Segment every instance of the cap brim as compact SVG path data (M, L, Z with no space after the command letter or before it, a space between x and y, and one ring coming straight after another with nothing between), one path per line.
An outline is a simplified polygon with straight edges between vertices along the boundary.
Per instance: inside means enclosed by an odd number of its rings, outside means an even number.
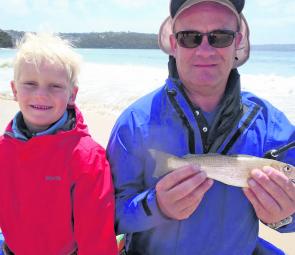
M170 36L173 34L172 29L172 19L170 16L165 19L160 28L158 36L158 42L160 49L169 55L172 55L172 50L170 46Z
M249 28L248 24L243 14L241 14L241 19L240 32L242 35L242 39L239 45L239 47L236 51L236 55L238 59L236 62L235 67L238 67L242 65L248 60L250 53L250 47L249 34L250 36Z

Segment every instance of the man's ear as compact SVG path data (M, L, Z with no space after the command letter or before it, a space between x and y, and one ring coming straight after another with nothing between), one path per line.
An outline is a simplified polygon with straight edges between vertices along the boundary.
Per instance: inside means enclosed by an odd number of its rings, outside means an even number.
M73 105L75 104L75 100L77 95L78 90L78 86L74 85L76 86L73 86L71 90L71 94L69 98L68 105Z
M17 101L17 90L15 81L11 81L10 83L14 98L15 101Z
M235 43L235 48L238 49L240 48L240 44L243 38L242 33L238 32L237 33Z
M171 50L172 50L171 54L175 57L176 52L177 42L174 34L171 34L169 38Z

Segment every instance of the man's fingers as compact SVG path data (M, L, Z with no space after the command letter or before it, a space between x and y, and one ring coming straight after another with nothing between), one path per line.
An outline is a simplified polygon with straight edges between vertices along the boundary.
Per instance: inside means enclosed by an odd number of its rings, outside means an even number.
M255 183L252 182L252 187L255 191L256 185L254 184L258 183L269 195L274 200L275 200L278 205L282 205L286 199L289 200L286 193L277 185L277 183L272 180L268 175L263 172L259 170L254 169L252 172L253 179L254 177L255 179ZM256 193L260 192L261 191L257 191ZM256 189L259 189L259 185L258 188ZM263 194L264 195L265 191Z
M201 201L203 198L205 194L210 188L213 184L213 182L211 179L207 179L202 183L189 194L187 196L183 197L179 200L176 202L176 206L180 208L185 208L190 207L193 205L198 205Z
M292 202L295 202L295 185L289 178L278 171L275 170L269 167L264 167L263 170L264 173L267 174L270 179L274 182L281 188L282 192L286 193L286 194Z
M170 189L169 193L175 200L179 200L189 195L190 194L199 186L205 181L207 177L205 173L203 172L199 172L196 174L191 176L187 179L184 180L184 181Z
M276 222L294 213L295 208L294 206L295 196L294 192L295 187L293 183L285 176L281 173L275 169L270 167L264 167L263 170L255 169L251 171L251 177L248 181L249 187L248 189L244 189L244 193L253 206L255 210L257 215L263 222L270 223Z
M156 186L157 198L158 204L161 211L168 217L179 220L184 219L190 216L198 206L203 197L206 192L212 185L213 181L207 178L205 173L194 169L190 165L189 167L181 168L169 174L159 181Z
M290 184L287 177L276 170L270 167L264 167L262 171L254 169L251 174L255 180L255 184L260 184L252 186L252 188L250 184L249 185L256 194L262 204L268 203L269 207L265 209L273 211L277 209L277 207L272 205L274 200L278 206L283 210L290 207L290 205L294 204L295 194L295 186L293 187L294 184L290 181ZM263 188L263 191L260 190Z
M245 195L251 203L254 208L255 212L256 212L257 216L260 216L261 212L262 214L264 210L265 210L255 195L252 191L252 190L248 188L244 188L243 190Z
M199 204L193 204L195 205L191 205L191 206L184 209L179 213L179 220L183 220L189 218L191 215L196 209L198 205Z
M274 213L275 212L280 212L281 208L280 209L280 204L266 191L264 186L257 182L256 180L250 179L248 182L249 186L257 199L261 205L265 208L266 211Z
M168 174L161 179L157 184L157 189L160 190L166 190L166 191L171 189L180 183L194 175L195 175L201 171L198 170L191 166L187 166L180 168Z

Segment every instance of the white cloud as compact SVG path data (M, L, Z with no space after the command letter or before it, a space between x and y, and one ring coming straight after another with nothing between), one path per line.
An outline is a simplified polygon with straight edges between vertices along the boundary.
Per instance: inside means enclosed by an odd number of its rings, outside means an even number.
M29 13L29 9L30 9L26 0L0 0L0 2L2 13L4 10L6 15L10 14L17 15L27 15L25 14Z
M270 28L286 29L286 27L291 28L293 24L295 24L294 14L295 12L295 4L294 0L286 0L282 1L278 0L261 0L253 2L248 6L246 6L247 10L246 17L249 17L249 22L252 23L251 27L254 28L254 25L258 29L272 29Z
M286 9L286 13L292 17L294 21L295 6L295 1L293 0L293 2L288 4L287 8Z
M255 4L257 4L257 6L264 7L270 7L275 5L281 2L280 0L258 0L260 1L255 1Z
M47 13L54 13L59 12L57 13L68 11L70 5L69 0L32 0L31 7L32 11L36 12Z
M22 15L27 15L31 13L33 15L37 15L41 13L52 13L64 11L67 11L70 5L69 0L0 0L0 5L2 10L5 10L5 14Z
M257 9L261 9L263 12L268 13L272 13L276 15L281 17L285 15L286 14L291 14L291 11L294 11L295 7L295 5L294 0L283 0L285 1L277 0L258 0L260 1L255 1L255 5L252 5L254 8L256 4Z
M294 39L295 35L294 31L295 21L294 17L295 9L295 0L286 0L282 1L278 0L260 0L258 1L249 1L245 6L245 16L247 17L250 28L250 36L252 43L294 43Z
M114 0L114 3L119 5L121 6L130 7L134 8L132 7L139 8L137 7L142 7L148 4L151 4L151 2L156 2L152 0ZM158 0L160 1L162 0Z
M70 5L69 0L54 0L56 1L52 1L52 4L54 9L63 10L68 10L69 6Z
M46 10L48 10L50 6L50 2L47 0L31 0L30 6L32 11L36 11L43 12Z

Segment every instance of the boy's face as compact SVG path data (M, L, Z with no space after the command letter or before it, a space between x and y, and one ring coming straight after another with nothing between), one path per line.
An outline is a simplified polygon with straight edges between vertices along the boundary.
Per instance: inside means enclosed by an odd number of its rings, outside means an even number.
M46 130L49 126L61 118L65 111L68 104L73 104L75 100L78 89L75 85L73 88L70 84L66 70L62 67L43 61L37 70L34 64L23 62L21 63L19 76L17 80L11 82L11 85L14 96L19 105L24 118L25 123L30 130L34 132L38 132Z

